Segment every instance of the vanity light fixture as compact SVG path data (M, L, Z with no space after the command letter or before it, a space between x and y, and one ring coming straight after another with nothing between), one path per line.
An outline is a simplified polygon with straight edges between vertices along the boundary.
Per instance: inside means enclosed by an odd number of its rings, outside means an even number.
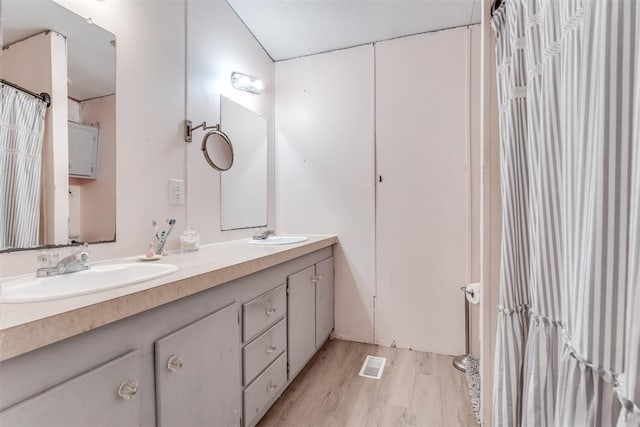
M256 94L259 94L265 87L264 83L260 79L237 72L233 72L231 75L231 81L234 88Z

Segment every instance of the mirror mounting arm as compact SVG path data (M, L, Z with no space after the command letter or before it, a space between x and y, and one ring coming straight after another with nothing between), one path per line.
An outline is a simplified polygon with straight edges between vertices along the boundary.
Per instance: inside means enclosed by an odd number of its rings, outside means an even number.
M219 124L211 126L207 126L204 120L200 125L193 127L191 120L185 120L185 141L188 143L192 142L192 135L194 131L200 128L204 130L214 129L215 130L220 130L220 126Z

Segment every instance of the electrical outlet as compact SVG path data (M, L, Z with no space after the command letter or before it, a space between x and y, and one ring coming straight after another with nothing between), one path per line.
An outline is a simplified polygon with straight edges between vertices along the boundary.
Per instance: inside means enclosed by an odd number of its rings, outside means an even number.
M184 180L170 179L169 182L169 203L173 205L184 205Z

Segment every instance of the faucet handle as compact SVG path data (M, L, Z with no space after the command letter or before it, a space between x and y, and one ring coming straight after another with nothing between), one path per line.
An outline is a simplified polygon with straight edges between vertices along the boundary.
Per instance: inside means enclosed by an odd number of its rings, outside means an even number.
M84 243L84 244L78 247L76 254L76 258L83 262L84 263L88 264L89 262L90 253L89 250L89 246L87 242Z
M45 250L38 254L37 258L37 262L38 268L44 268L51 267L57 265L59 258L59 253L54 251Z
M51 263L51 252L49 251L43 251L38 254L37 258L37 262L38 268L45 268L50 267Z

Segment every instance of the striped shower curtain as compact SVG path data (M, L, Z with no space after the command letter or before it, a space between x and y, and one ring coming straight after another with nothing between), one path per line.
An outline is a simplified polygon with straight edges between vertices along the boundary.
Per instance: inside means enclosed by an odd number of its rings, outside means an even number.
M640 426L640 4L636 0L504 0L492 18L497 44L503 222L501 278L494 385L494 424L501 426Z
M40 100L3 84L0 88L0 249L33 247L39 245L40 197L41 155L45 122L46 104Z

